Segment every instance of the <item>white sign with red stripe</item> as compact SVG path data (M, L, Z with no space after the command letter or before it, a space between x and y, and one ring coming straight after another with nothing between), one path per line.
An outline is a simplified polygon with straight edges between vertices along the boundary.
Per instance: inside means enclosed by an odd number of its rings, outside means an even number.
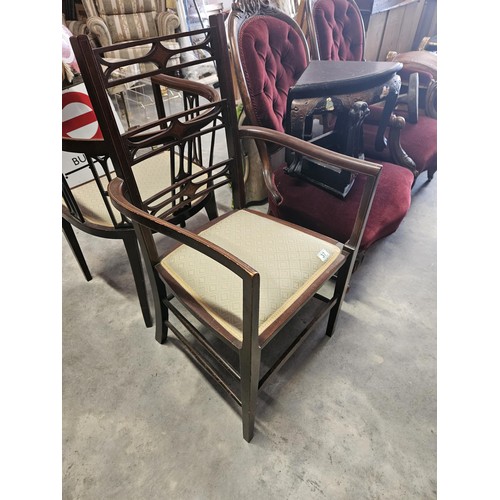
M92 106L85 85L82 83L62 91L62 136L77 139L103 139L102 133L100 129ZM62 163L63 174L68 174L74 172L70 177L66 176L71 187L78 185L91 179L92 176L88 168L81 168L87 166L87 161L85 155L81 154L63 152ZM112 107L120 132L124 131L123 126L113 105Z

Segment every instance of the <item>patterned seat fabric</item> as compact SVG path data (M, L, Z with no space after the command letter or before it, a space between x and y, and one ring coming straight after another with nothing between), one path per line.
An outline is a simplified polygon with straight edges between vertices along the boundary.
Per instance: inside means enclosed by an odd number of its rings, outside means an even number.
M303 292L340 256L341 246L296 229L284 223L277 223L254 211L240 210L229 215L203 231L200 235L242 259L260 274L260 285L259 336L265 335L267 329L302 297ZM242 340L243 297L241 279L231 271L210 258L185 245L181 245L170 253L158 264L157 269L169 281L173 280L201 302L206 312L226 330L228 340L239 345Z

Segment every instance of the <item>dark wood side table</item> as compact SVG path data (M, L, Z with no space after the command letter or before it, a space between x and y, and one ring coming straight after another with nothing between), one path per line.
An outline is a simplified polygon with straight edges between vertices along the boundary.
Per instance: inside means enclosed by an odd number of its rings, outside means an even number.
M385 104L376 139L376 148L381 151L387 146L384 135L397 100L401 84L401 80L397 73L403 66L397 62L333 61L311 61L295 85L289 89L285 127L287 133L306 140L312 140L312 129L314 117L322 116L324 124L333 113L335 124L331 133L320 137L315 142L325 147L354 157L363 158L363 122L369 111L368 105L383 101ZM324 183L320 180L318 184L345 198L354 180L343 178L348 174L343 172L335 186L331 186L331 179ZM311 166L306 162L297 162L289 169L289 173L305 176L305 170ZM313 174L320 174L316 167Z

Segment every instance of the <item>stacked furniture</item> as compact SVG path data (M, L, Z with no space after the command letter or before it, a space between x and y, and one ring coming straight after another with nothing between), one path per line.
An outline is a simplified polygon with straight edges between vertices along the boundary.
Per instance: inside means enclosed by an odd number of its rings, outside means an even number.
M381 106L370 106L371 113L365 122L364 146L367 156L382 161L392 161L410 169L416 178L421 172L427 172L428 180L432 179L437 169L437 127L435 107L436 87L429 72L423 70L422 64L407 64L411 57L402 55L391 59L402 63L403 67L401 71L407 93L404 100L400 100L393 118L393 130L389 129L387 148L379 149L375 141L378 130L377 126L383 112ZM322 60L363 61L365 48L365 34L362 16L355 0L307 0L306 9L307 22L315 57ZM420 82L429 85L425 100L425 109L429 111L429 117L418 113L419 101L418 88ZM436 57L432 54L422 51L423 58ZM400 129L399 136L393 135L395 129ZM413 74L413 86L408 85Z
M303 73L309 62L309 51L303 32L293 19L265 2L241 2L234 3L228 18L228 32L231 55L240 93L247 118L252 125L266 127L281 132L285 131L288 92ZM349 235L356 216L356 209L363 187L364 179L361 175L355 182L346 198L342 199L319 187L287 174L287 166L282 163L282 151L272 145L268 148L258 148L265 171L265 180L272 195L269 199L269 209L272 214L337 239L345 239ZM365 251L378 240L394 232L398 227L409 209L411 201L411 188L414 178L409 169L384 161L379 184L358 256L360 262ZM338 218L331 214L342 214Z

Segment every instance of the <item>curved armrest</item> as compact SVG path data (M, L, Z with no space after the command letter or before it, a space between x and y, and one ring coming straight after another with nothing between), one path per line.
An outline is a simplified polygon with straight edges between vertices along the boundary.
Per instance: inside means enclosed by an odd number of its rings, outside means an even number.
M125 185L123 180L117 177L112 180L108 186L108 192L114 207L132 220L150 229L155 232L162 234L190 247L206 255L210 258L215 260L233 272L244 280L251 279L256 275L258 275L257 271L237 257L222 248L216 244L189 230L161 219L137 207L129 202L125 194Z
M112 44L111 35L109 29L103 20L100 17L92 16L87 19L87 26L90 32L96 35L99 41L99 43L102 47L107 46Z
M406 98L406 102L408 109L408 122L413 124L418 122L419 96L419 74L415 72L409 75L408 88Z
M426 92L426 98L425 107L426 115L432 118L437 119L437 80L432 80L429 85Z
M362 174L366 176L366 180L358 209L354 226L346 245L354 249L358 249L372 203L382 166L378 164L359 159L326 149L310 142L273 130L256 126L240 126L239 131L240 137L254 139L259 149L266 148L265 142L270 142L281 147L286 147L305 157L320 163L325 168L338 172L338 168L357 174ZM272 183L275 193L270 190L273 196L277 196L280 202L282 197ZM272 178L271 171L266 174ZM265 186L269 186L268 179ZM265 154L263 158L269 158Z
M189 80L168 75L162 74L150 77L153 84L161 85L172 89L185 91L205 98L210 102L220 101L220 94L212 87L193 80Z
M401 130L405 127L406 123L405 118L401 116L392 115L391 118L389 128L389 134L388 143L392 161L397 164L409 169L416 178L418 174L414 160L409 156L403 148L400 141L400 136Z
M359 159L326 149L315 144L275 130L257 126L241 126L238 134L242 137L251 138L258 141L270 142L279 146L291 149L306 157L319 162L333 171L337 171L338 168L348 171L352 173L363 174L367 176L377 178L382 168L379 164Z

